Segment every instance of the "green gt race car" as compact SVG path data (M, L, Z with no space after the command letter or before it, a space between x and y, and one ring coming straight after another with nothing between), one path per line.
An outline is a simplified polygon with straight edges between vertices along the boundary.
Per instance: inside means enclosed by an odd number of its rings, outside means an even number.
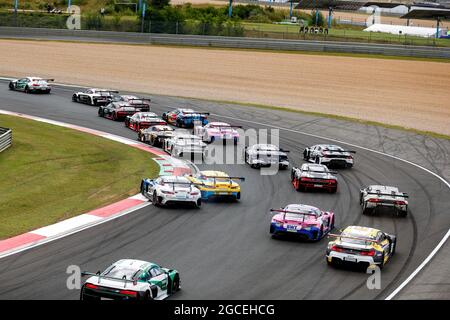
M104 271L95 273L83 272L81 276L90 276L83 285L80 294L80 300L99 300L103 299L124 300L162 300L177 292L180 288L180 277L178 271L171 269L163 268L156 264L140 260L128 259L124 259L116 262L111 265Z

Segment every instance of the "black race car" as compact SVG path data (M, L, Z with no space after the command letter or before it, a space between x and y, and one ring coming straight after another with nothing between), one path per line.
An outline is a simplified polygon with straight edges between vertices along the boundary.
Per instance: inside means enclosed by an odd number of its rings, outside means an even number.
M100 106L98 112L99 116L114 120L114 121L121 120L125 119L127 116L131 116L138 112L148 112L150 108L150 101L145 99L131 99L127 101L119 101L111 102L105 106Z

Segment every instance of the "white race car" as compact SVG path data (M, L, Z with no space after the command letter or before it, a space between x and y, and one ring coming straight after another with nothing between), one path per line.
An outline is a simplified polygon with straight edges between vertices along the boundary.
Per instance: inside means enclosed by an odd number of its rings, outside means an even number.
M362 207L363 214L369 214L373 213L376 209L384 207L385 208L392 208L398 216L402 216L403 217L407 216L408 208L407 194L399 191L398 187L374 185L371 185L364 189L360 190L360 203Z
M80 300L99 300L103 298L118 300L162 300L175 293L180 289L180 278L178 270L163 268L156 264L144 261L131 259L124 259L116 262L109 266L105 271L96 273L83 272L81 276L90 276L82 286L80 294Z
M354 164L354 160L352 155L355 151L346 150L340 147L335 145L320 144L310 147L306 148L303 153L304 160L315 163L319 164L323 164L327 166L337 166L351 168Z
M162 176L156 179L144 179L141 183L141 193L153 203L153 205L157 206L173 204L191 204L198 208L201 206L201 191L189 180L183 176Z
M9 82L9 90L22 91L26 93L35 93L39 92L43 93L47 93L47 94L51 92L51 86L47 83L55 80L53 79L44 79L37 77L28 77L24 78L13 80Z
M172 156L181 157L185 154L195 155L199 155L204 158L207 145L198 136L184 133L181 134L176 134L172 137L164 140L163 149Z
M279 165L279 169L287 169L289 165L289 160L286 153L290 151L280 149L278 146L271 144L256 144L245 148L245 162L249 164L253 168L257 168L274 165Z
M75 92L72 97L72 102L78 102L88 104L94 106L106 105L114 100L118 91L106 89L91 88L81 92Z
M238 126L231 126L230 124L222 122L211 122L203 126L194 126L194 135L201 137L204 142L211 143L218 140L227 141L227 140L232 141L237 145L239 138L239 134L236 128L242 128Z

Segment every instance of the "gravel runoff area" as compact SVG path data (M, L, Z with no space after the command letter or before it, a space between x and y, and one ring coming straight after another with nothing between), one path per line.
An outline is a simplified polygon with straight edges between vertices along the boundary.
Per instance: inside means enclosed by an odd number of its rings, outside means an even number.
M32 75L55 78L57 82L61 82L113 88L158 94L289 107L301 110L339 115L450 135L450 105L449 101L450 63L391 59L360 58L306 54L172 47L28 41L0 40L0 75L17 77Z

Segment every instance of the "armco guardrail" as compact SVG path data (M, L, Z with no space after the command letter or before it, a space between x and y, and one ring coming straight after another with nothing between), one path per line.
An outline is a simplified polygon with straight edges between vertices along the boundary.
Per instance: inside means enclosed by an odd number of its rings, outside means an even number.
M11 129L3 128L0 127L0 152L4 151L12 145L12 131Z
M450 48L418 46L358 43L354 42L317 41L299 40L264 39L254 38L230 37L183 35L138 33L102 31L79 30L31 28L0 27L0 38L42 39L55 40L68 40L81 41L135 43L146 44L179 45L232 48L296 51L334 52L343 53L375 54L391 56L402 56L428 58L439 58L450 59Z

